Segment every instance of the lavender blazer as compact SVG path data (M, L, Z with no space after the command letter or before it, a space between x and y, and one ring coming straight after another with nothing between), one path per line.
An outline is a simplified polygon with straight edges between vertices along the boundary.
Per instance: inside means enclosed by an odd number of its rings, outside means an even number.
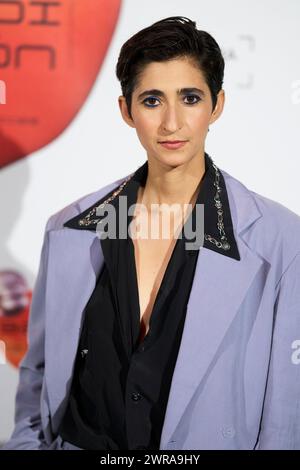
M172 381L160 443L160 450L187 449L300 449L300 217L282 205L250 190L222 169L226 185L235 235L241 260L236 260L203 247L200 251L188 305L184 330ZM74 202L50 217L46 226L38 274L34 288L29 325L29 349L20 366L20 376L16 399L15 430L3 449L59 449L58 426L65 410L85 306L95 286L96 279L104 260L97 232L64 228L63 223L87 209L121 183L124 177Z

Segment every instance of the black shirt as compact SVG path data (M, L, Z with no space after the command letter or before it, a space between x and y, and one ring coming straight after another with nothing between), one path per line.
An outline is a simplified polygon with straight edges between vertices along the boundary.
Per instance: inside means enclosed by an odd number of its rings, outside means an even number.
M83 326L78 347L68 405L59 430L61 438L83 449L106 450L131 449L159 449L161 433L172 379L184 326L187 305L200 249L187 250L185 246L186 238L184 229L182 229L173 250L154 303L150 319L148 335L140 342L140 313L137 278L134 255L134 246L131 237L100 240L104 258L104 263L93 292L86 306ZM214 205L214 190L215 172L210 157L205 153L205 173L201 181L196 204L204 203L204 225L210 235L218 239L217 214ZM203 245L239 260L239 255L233 234L232 224L224 181L221 174L220 185L223 190L222 201L224 213L224 224L230 248L224 251L205 239ZM127 207L135 203L139 185L145 185L149 164L145 162L134 174L120 194L127 197ZM89 212L90 208L66 223L67 227L78 228L78 222ZM120 198L116 197L112 202L118 215ZM190 215L195 229L196 218L195 207ZM97 206L111 195L113 191L98 202ZM127 216L127 227L133 217ZM88 228L95 231L95 225Z

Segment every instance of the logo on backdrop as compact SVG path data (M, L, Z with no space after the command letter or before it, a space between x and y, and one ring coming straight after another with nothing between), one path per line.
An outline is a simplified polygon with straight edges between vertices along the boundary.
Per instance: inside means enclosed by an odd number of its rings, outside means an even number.
M49 143L63 132L83 105L96 79L108 49L119 15L121 0L64 0L53 2L42 0L35 2L27 0L0 0L0 22L1 32L0 55L0 79L6 86L6 106L0 106L0 168L26 156ZM3 84L0 91L3 100Z
M8 362L17 368L27 349L27 327L29 310L32 294L23 276L14 270L0 271L0 344L1 348L0 357L0 364L5 364Z

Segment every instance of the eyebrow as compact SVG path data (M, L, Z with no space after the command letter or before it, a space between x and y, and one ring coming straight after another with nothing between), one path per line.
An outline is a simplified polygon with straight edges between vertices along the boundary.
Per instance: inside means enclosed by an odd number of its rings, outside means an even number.
M176 91L177 95L182 95L190 93L198 93L202 96L205 96L205 92L203 90L193 87L184 87L186 88L177 89ZM156 89L149 89L151 90L146 90L139 94L137 98L139 100L149 95L154 95L162 97L166 97L163 91Z

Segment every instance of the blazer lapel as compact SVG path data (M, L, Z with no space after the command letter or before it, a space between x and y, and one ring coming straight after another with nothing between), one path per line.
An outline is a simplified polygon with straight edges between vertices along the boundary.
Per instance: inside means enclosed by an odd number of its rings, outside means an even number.
M48 278L46 294L47 311L46 320L45 356L46 364L46 380L49 397L50 410L52 416L59 412L58 407L69 390L74 362L78 345L84 308L95 287L96 279L104 260L100 242L95 232L85 231L66 228L50 232L49 245L49 263L48 270L51 274Z
M45 360L47 365L45 372L46 383L49 397L49 404L51 416L58 424L63 413L71 383L73 370L82 324L84 309L95 287L98 275L104 262L104 258L97 232L64 227L58 230L54 230L49 233L49 247L48 276L45 297L47 307L46 314ZM101 189L97 194L93 193L77 202L71 209L72 219L85 211L92 204L115 188L121 183L122 178ZM56 423L52 423L54 428Z
M252 197L246 195L245 190L241 190L239 195L235 190L235 199L228 188L230 204L233 218L233 226L237 228L237 241L241 259L240 261L231 258L202 247L198 259L194 279L187 308L186 318L180 347L173 375L161 438L160 448L165 449L182 416L196 389L200 384L213 360L219 346L224 337L257 273L263 264L263 260L247 246L243 238L246 231L261 215Z

